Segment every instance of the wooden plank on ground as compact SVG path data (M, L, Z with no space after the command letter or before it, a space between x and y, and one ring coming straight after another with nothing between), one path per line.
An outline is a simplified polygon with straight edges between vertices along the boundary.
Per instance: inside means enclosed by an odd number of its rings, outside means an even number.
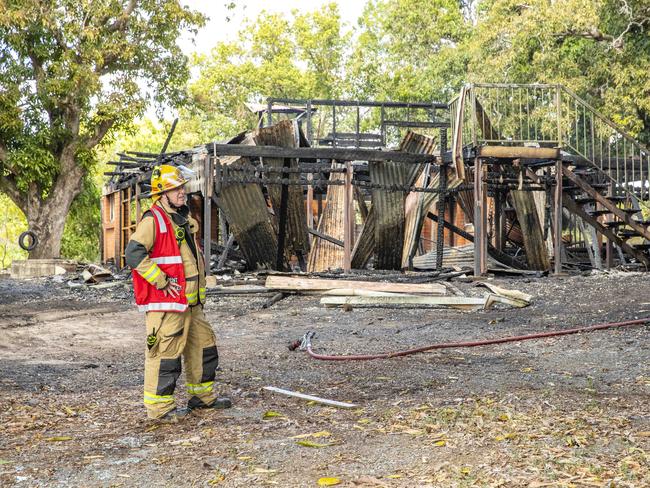
M329 296L321 298L320 303L328 307L348 305L365 307L406 305L415 306L437 306L454 308L466 310L473 310L484 309L486 302L486 298L449 296L449 297L403 295L401 296L382 296L378 297L356 296Z
M265 284L266 288L271 290L292 291L322 291L336 289L359 289L386 292L416 294L417 295L445 295L446 289L442 284L434 283L421 284L399 283L374 282L350 280L338 280L311 278L306 278L277 275L268 276Z

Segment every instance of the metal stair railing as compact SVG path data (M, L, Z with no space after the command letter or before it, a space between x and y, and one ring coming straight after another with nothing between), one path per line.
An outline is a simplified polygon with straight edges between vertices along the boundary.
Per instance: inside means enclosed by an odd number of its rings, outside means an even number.
M530 145L546 147L558 147L567 153L583 160L587 164L602 171L614 184L615 192L633 198L650 201L650 150L567 88L558 84L498 84L477 83L464 86L460 95L454 98L449 105L452 128L452 154L457 167L461 166L463 151L466 146L495 145Z

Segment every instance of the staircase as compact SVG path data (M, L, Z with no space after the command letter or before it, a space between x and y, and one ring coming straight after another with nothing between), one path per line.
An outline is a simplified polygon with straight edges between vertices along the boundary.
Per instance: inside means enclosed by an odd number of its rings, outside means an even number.
M586 241L592 265L599 267L605 257L606 265L637 263L650 270L650 221L645 220L641 210L650 200L650 149L644 146L568 89L560 85L472 84L464 86L460 94L450 102L452 129L452 158L461 177L487 146L505 146L513 149L512 153L528 156L528 152L543 154L543 148L560 148L561 167L555 161L523 157L515 160L526 168L528 182L537 182L534 171L544 168L548 177L554 176L556 186L561 179L562 189L561 204L581 225L582 240ZM513 162L513 157L491 159L496 168L501 168ZM572 232L570 218L563 220L562 235Z

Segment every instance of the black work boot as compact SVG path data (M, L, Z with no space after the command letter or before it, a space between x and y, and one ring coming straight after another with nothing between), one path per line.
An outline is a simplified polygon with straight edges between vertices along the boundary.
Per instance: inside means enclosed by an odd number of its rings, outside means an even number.
M185 417L189 414L191 410L187 408L176 407L165 414L161 417L156 420L162 423L175 423Z
M210 404L208 405L201 400L197 397L192 397L188 403L188 410L203 409L226 409L232 407L232 403L229 397L219 397Z
M227 409L232 407L232 402L230 398L226 397L218 397L212 404L207 407L207 408L214 409Z

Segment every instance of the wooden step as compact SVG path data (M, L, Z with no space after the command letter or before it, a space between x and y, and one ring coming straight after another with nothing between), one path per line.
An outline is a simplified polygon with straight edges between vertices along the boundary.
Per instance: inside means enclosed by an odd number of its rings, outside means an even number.
M588 197L579 197L574 199L575 203L579 205L582 205L590 203L595 203L596 200L594 198Z
M623 202L628 200L630 198L626 196L607 196L606 198L611 201L614 202Z
M609 222L604 223L607 227L612 228L628 225L627 223L619 220L615 221ZM648 220L638 221L640 220L634 220L634 224L635 223L639 225L646 226L650 225L650 221Z
M631 229L621 229L617 231L617 235L622 238L627 239L634 237L638 237L639 236L638 232L635 231Z
M588 212L590 216L596 217L609 214L611 213L611 211L606 209L602 209L600 210L596 210L590 211Z
M628 225L624 222L619 220L619 221L606 222L602 223L607 227L612 228L614 228L626 225Z

